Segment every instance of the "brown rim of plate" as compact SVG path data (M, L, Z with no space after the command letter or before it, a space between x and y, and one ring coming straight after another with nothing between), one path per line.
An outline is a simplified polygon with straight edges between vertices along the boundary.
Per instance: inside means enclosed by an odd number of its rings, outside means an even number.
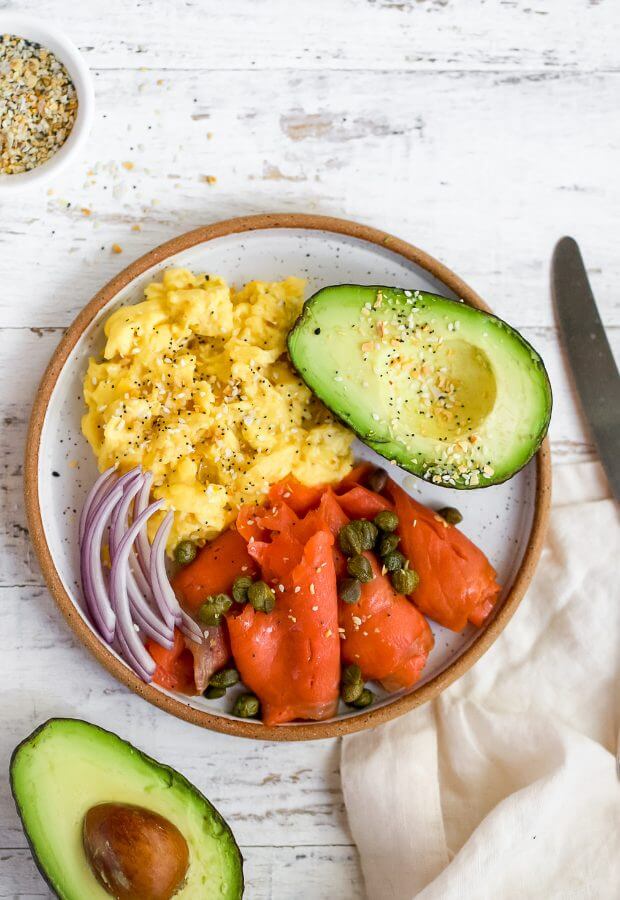
M448 268L420 249L388 233L351 221L319 215L276 213L233 218L198 228L167 241L136 260L105 285L83 309L66 331L43 376L35 398L27 436L24 485L26 509L31 538L47 585L69 625L80 640L113 676L147 701L186 721L212 730L246 738L279 741L310 740L342 736L384 723L433 699L471 667L495 641L516 610L531 580L540 555L548 521L551 489L551 469L548 439L544 441L536 455L537 476L534 518L523 560L503 604L487 627L479 633L465 652L434 678L416 690L370 710L331 721L267 727L259 722L228 718L200 710L145 683L114 655L82 618L64 587L54 564L43 528L38 492L38 464L41 435L49 399L62 369L77 341L102 307L130 282L148 269L174 255L198 244L224 236L263 229L288 228L318 230L345 235L383 247L422 267L470 305L488 311L488 307L472 289Z

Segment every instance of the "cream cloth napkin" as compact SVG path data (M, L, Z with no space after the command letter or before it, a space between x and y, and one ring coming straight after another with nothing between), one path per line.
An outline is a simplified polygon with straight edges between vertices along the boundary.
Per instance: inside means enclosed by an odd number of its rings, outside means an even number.
M615 772L620 676L620 532L618 513L597 462L557 467L554 473L554 501L548 537L535 578L514 617L490 650L470 671L433 702L385 726L343 739L341 768L343 788L351 831L359 850L369 900L518 900L620 897L620 785Z

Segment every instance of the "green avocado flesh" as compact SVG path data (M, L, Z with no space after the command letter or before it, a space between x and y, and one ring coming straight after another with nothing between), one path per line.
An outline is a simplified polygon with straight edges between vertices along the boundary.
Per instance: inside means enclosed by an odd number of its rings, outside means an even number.
M176 825L188 844L190 861L185 884L175 895L175 900L205 899L238 900L243 894L242 857L229 827L207 799L180 774L150 758L117 736L89 723L73 719L51 719L17 747L11 760L10 773L14 799L36 862L45 880L61 900L111 900L93 874L82 847L82 830L84 815L91 806L106 802L132 804L157 812Z
M302 314L288 336L288 349L293 364L312 391L372 449L415 474L442 486L467 489L503 482L524 466L540 446L549 425L552 401L549 380L540 356L515 330L496 317L459 302L428 293L378 286L338 285L322 289L305 302Z

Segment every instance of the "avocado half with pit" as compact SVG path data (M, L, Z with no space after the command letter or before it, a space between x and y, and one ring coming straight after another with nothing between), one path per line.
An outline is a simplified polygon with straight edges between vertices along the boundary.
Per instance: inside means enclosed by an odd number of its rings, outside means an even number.
M178 772L154 760L114 734L77 719L52 719L41 726L17 747L10 762L11 789L37 866L51 889L63 900L109 900L110 896L145 900L213 898L220 900L238 900L243 894L242 857L229 826L205 797Z
M412 473L444 487L470 489L504 482L524 466L538 449L548 429L552 403L550 383L541 357L517 331L496 317L460 302L420 291L377 286L339 285L323 288L305 302L301 315L288 336L289 355L296 369L313 392L372 449Z

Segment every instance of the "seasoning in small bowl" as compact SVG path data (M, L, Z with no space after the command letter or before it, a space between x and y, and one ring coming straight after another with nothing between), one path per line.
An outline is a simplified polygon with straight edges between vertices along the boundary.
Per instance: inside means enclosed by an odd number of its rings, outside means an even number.
M75 161L86 142L94 117L94 94L92 77L81 53L64 33L40 18L0 10L0 196L14 194L33 186L39 186L57 176L71 161Z
M77 113L78 104L76 90L66 68L51 51L36 43L15 35L5 34L0 39L0 174L17 174L29 171L45 162L60 149L71 132Z

